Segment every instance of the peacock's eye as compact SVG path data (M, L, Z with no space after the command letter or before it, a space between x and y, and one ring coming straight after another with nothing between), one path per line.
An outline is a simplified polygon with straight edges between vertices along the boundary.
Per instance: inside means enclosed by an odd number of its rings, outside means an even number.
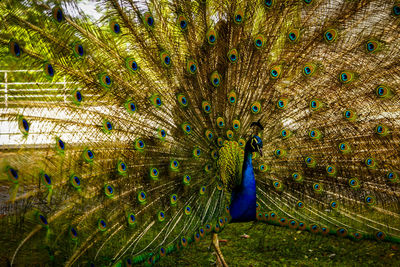
M395 16L399 16L400 14L400 4L395 4L397 5L393 6L393 13Z

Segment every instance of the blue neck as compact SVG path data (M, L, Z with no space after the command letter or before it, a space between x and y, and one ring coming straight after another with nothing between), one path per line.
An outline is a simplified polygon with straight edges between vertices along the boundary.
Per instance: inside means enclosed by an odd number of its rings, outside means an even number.
M233 191L231 197L230 214L232 218L231 222L241 222L254 221L256 218L256 186L254 173L252 163L252 153L245 150L245 156L243 164L242 173L242 182L240 186Z

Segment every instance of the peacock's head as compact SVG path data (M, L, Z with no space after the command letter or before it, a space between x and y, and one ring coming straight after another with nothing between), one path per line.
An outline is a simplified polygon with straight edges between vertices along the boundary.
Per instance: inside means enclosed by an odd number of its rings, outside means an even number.
M262 151L263 143L260 137L256 135L254 135L246 142L245 151L247 151L251 153L254 152L258 152L262 157Z

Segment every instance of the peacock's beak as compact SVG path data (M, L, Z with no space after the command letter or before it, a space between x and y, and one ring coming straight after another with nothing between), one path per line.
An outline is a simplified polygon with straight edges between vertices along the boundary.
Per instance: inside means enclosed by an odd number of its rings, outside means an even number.
M262 148L259 146L257 146L258 152L262 158L263 155L262 152Z

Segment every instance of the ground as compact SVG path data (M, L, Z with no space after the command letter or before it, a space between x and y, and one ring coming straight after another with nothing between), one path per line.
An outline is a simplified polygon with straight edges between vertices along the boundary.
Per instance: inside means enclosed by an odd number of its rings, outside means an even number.
M327 237L306 232L258 223L237 223L227 225L219 235L220 239L228 240L220 244L222 252L229 266L344 266L400 266L400 244L363 240L355 242L349 239L332 236ZM159 266L214 266L216 258L208 248L211 242L211 235L207 235L198 245L193 243L182 251L173 253L160 261ZM240 237L247 233L249 238Z

